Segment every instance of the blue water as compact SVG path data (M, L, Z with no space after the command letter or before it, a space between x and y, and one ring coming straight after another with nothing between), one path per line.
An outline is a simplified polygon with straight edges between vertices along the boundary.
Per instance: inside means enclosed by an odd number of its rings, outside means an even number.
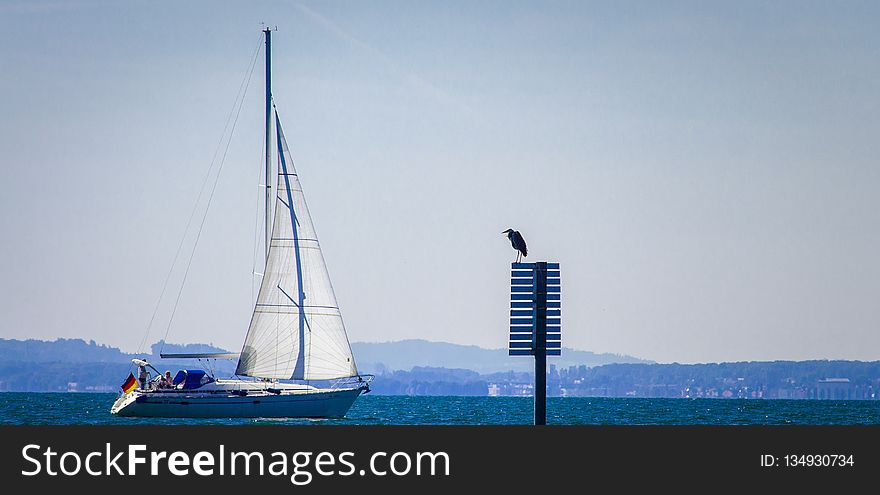
M262 424L453 425L526 424L532 423L533 403L531 398L509 397L450 397L365 395L359 398L345 418L328 420L208 419L121 418L110 415L109 409L115 398L113 394L63 393L0 393L0 424ZM601 398L548 398L547 419L549 424L685 425L692 424L880 424L880 401L832 401L796 400Z

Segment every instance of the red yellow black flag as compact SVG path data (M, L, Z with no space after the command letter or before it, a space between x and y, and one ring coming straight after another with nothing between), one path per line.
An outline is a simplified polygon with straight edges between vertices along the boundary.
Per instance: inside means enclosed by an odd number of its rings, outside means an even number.
M124 393L126 394L130 392L135 389L137 385L137 381L134 375L130 372L129 376L121 387Z

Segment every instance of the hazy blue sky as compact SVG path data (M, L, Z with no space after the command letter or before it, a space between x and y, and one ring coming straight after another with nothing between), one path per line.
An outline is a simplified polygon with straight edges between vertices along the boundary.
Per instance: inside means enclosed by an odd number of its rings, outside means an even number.
M142 337L264 22L275 25L274 92L352 341L378 341L417 338L499 347L506 346L509 263L515 255L501 231L511 226L524 232L532 260L559 260L563 268L563 337L565 346L678 362L823 358L880 359L880 3L874 2L234 2L79 2L1 1L0 20L0 332L6 338L84 337L134 351ZM238 351L245 334L253 298L252 269L262 147L262 61L258 63L169 337L176 342L208 341ZM149 341L163 337L179 274L152 328Z

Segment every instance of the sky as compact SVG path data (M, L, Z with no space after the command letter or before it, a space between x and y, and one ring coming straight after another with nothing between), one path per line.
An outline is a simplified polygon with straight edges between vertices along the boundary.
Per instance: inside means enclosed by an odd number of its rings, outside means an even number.
M376 342L416 338L498 348L506 347L511 247L502 230L520 229L530 246L527 261L559 261L562 268L563 345L576 349L627 354L666 363L793 359L880 359L880 84L880 4L873 2L340 2L58 2L1 0L0 13L0 338L85 338L136 352L143 341L206 342L238 351L246 333L255 294L263 136L263 52L248 80L263 21L273 27L273 91L351 340ZM225 150L224 132L242 81L250 81L184 284L183 276L207 199L198 193ZM168 289L158 300L170 269Z

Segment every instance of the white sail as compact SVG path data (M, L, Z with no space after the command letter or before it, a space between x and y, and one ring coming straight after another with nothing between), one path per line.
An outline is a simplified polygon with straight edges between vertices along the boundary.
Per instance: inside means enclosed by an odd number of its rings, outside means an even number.
M357 371L341 315L298 177L276 113L276 123L279 157L275 212L271 238L264 275L252 318L235 374L262 378L319 380L355 376Z

